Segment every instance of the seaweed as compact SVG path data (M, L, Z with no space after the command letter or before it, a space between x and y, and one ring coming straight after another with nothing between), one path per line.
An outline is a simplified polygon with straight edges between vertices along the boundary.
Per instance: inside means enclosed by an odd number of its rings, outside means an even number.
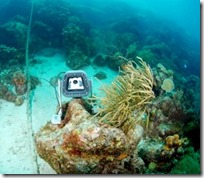
M100 121L121 129L126 133L131 129L133 129L136 124L140 122L142 116L145 111L145 107L155 96L152 90L153 84L153 78L151 69L142 59L138 57L140 65L130 61L125 65L122 66L120 71L122 75L119 75L113 82L110 86L101 88L101 90L105 92L105 97L99 99L101 107L97 115L95 116L101 116ZM136 68L132 65L135 64Z

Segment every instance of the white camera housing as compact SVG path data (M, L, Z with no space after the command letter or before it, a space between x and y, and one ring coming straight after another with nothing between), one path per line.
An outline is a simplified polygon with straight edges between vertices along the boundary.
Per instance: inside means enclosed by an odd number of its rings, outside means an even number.
M76 70L72 71L66 72L62 81L62 92L65 97L80 97L87 96L91 90L91 80L89 80L85 72L81 70Z
M73 77L75 78L71 78L69 79L68 90L83 90L84 89L83 82L81 77Z

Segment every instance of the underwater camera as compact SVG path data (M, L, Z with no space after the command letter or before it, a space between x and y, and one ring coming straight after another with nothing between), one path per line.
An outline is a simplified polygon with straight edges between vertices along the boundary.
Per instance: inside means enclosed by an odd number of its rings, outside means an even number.
M89 80L85 72L80 70L76 70L74 71L70 71L66 73L65 73L64 77L62 81L62 92L65 97L80 97L87 96L91 90L91 80Z
M61 123L62 109L62 94L66 97L72 97L79 98L85 96L87 96L91 91L91 96L92 94L92 81L88 79L88 78L85 72L81 70L76 70L72 71L69 71L65 73L63 78L60 82L60 80L58 80L58 90L54 90L56 91L56 97L59 105L59 109L57 113L52 117L51 122L54 124L59 124Z

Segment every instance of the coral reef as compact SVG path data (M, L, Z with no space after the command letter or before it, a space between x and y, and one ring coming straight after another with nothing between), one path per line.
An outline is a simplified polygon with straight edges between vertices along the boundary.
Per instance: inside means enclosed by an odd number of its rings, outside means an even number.
M177 148L183 145L181 144L185 144L183 143L185 142L187 138L183 139L185 138L181 139L179 139L179 135L177 134L173 134L175 135L171 135L165 138L165 143L164 150L169 151L173 149L173 148Z
M185 107L183 104L183 92L180 90L178 90L173 93L165 93L162 95L157 97L152 103L148 105L146 109L146 113L149 118L149 125L147 131L146 129L146 133L149 137L153 138L157 138L161 137L163 138L169 136L167 135L172 135L176 133L180 135L184 135L184 129L180 129L182 128L186 128L184 127L185 123L186 118L187 120L187 115Z
M116 71L120 70L120 74L112 84L103 88L105 96L98 100L94 98L90 99L91 105L85 107L87 111L92 112L92 105L98 105L94 113L99 109L99 113L93 117L85 111L80 100L75 100L63 105L63 117L62 124L56 126L49 123L36 135L36 144L41 157L47 161L58 173L145 173L150 174L155 173L190 174L199 173L199 154L195 156L195 153L187 153L187 143L195 148L196 152L200 150L200 56L199 43L189 36L175 24L166 23L152 14L150 19L148 12L136 11L132 15L132 8L119 3L113 8L112 4L100 9L82 6L72 6L63 0L53 1L47 0L35 1L32 29L32 37L30 43L30 59L32 68L38 61L31 57L44 48L60 48L66 55L66 65L74 69L80 69L92 63L97 66L106 66ZM5 7L1 7L2 21L0 28L0 98L12 102L16 105L23 105L24 97L18 95L25 95L27 88L27 78L24 72L25 54L25 45L28 20L27 16L31 1L24 1L24 5L8 12L6 8L12 8L16 0L11 0L6 3ZM41 83L38 78L31 76L31 90ZM94 76L99 79L105 78L104 73L98 73ZM142 131L144 136L138 147L134 149L141 137ZM134 56L141 56L144 60L137 64L139 59ZM51 83L56 86L56 78L52 78ZM43 53L47 57L56 51L49 54ZM145 64L150 64L151 68ZM135 133L138 128L138 134Z
M140 65L136 64L136 69L133 65L133 62L129 62L121 67L121 75L116 78L110 86L104 86L101 90L105 92L105 97L101 98L99 102L100 102L101 106L97 115L100 115L101 117L100 121L111 125L115 127L120 128L126 133L131 129L134 128L135 124L141 120L141 117L145 111L145 106L154 98L154 94L152 90L153 84L153 78L151 70L149 66L140 58L139 59Z
M0 26L0 31L1 43L3 40L3 44L4 44L11 47L24 47L26 36L27 26L23 23L15 20L11 20ZM5 37L9 36L9 40Z
M100 71L94 75L97 79L102 80L107 78L106 74L104 72Z
M186 154L189 147L189 143L187 138L179 138L179 134L175 134L169 136L164 139L166 140L160 139L155 139L147 138L142 140L139 144L137 148L138 148L138 154L143 160L144 161L147 168L144 172L148 174L151 173L158 173L163 172L161 173L166 173L170 172L172 168L178 161L182 156Z
M41 83L39 79L39 78L36 77L31 75L30 78L31 86L31 90L34 90L37 86L38 85L42 84Z
M107 66L113 70L118 71L119 67L122 65L127 63L127 60L123 58L119 57L123 54L119 52L117 52L112 55L109 55L105 56L105 60L107 61Z
M24 101L24 97L18 95L24 95L27 91L27 78L20 65L14 65L0 73L1 78L0 85L0 98L10 102L12 102L17 106L18 106L22 105ZM38 84L39 86L40 82L38 78L34 76L30 76L31 84L31 90L35 89ZM11 91L13 90L13 87L15 92Z
M64 27L62 31L63 43L63 45L67 55L68 57L72 52L73 51L78 51L82 53L87 56L91 57L91 56L95 55L95 52L94 45L91 38L90 32L90 28L89 24L82 21L79 18L71 16L70 18L69 16L69 23L66 25Z
M189 101L186 97L183 90L180 89L169 93L165 92L161 92L151 104L147 105L146 113L149 120L149 124L145 131L144 135L144 139L138 147L138 153L145 163L147 167L145 171L146 174L153 173L159 174L162 173L170 173L172 168L178 163L181 158L187 154L188 146L194 145L198 149L200 148L198 143L199 135L198 131L199 126L195 122L199 116L195 114L195 110L193 115L189 110L192 106L187 105ZM165 77L171 75L172 72L165 69L162 65L158 65L159 70L163 71L161 76ZM190 136L193 132L194 137ZM185 171L182 173L185 174ZM187 130L190 129L191 131Z
M13 47L11 47L1 44L0 47L0 58L3 59L9 59L14 57L16 52L17 52L17 49Z
M201 173L200 160L200 154L199 152L195 152L193 148L191 147L189 147L186 152L188 152L185 155L180 158L180 159L175 165L172 169L170 173L171 174L199 174Z
M70 67L72 67L70 68L77 70L75 69L79 69L90 64L90 62L89 58L80 51L78 50L74 51L72 51L68 57L67 56L66 65Z
M64 2L63 0L59 0L58 3L54 2L50 2L49 0L43 0L41 1L36 1L35 3L35 7L39 10L35 11L34 10L35 18L36 19L40 19L40 21L48 26L49 26L55 30L54 34L55 33L59 31L68 23L69 19L69 18L72 14L72 10L69 3Z
M103 65L107 62L112 69L117 70L120 64L115 57L115 53L119 52L128 59L134 60L136 55L140 56L145 59L145 61L153 67L162 60L165 61L166 66L171 68L177 71L189 74L189 70L186 70L186 66L193 72L199 74L198 71L192 70L191 66L195 67L200 57L198 49L194 42L190 43L191 39L186 43L186 37L178 27L169 28L169 25L162 22L156 17L150 17L158 25L152 25L153 22L147 18L148 14L141 15L140 13L136 13L133 18L129 13L129 9L132 11L131 7L126 7L127 9L124 14L128 13L129 15L122 17L118 20L118 15L123 8L116 10L117 17L112 14L112 20L110 21L105 20L109 18L103 10L97 11L90 7L79 7L75 8L68 3L62 0L50 2L48 0L44 0L40 2L35 2L35 8L39 10L34 11L32 31L32 42L30 45L31 53L45 47L53 47L61 48L62 46L67 56L74 50L78 50L89 57L93 57L97 52L109 57L113 63L105 59ZM27 27L27 13L19 12L19 13L9 14L10 18L9 19L5 19L0 27L0 44L1 44L18 49L24 46ZM103 28L97 28L100 27L98 20L104 21L102 22ZM7 7L12 6L11 2L8 2ZM30 6L30 1L25 4ZM198 59L193 62L194 57ZM174 30L178 30L176 34ZM51 37L53 41L49 41ZM97 17L101 18L100 20Z
M152 68L154 79L154 91L159 94L156 95L161 95L165 92L172 92L172 91L175 87L173 79L174 77L174 72L171 70L170 69L168 70L160 63L159 63L155 66L157 67Z
M201 172L200 167L200 162L196 159L195 159L190 156L183 156L183 158L175 165L170 173L171 174L192 174L190 175L194 174L195 176L195 174L200 175Z
M27 90L27 80L25 74L21 71L16 71L13 75L12 80L15 87L15 90L16 94L21 95L25 94Z
M24 98L20 96L18 96L10 90L9 89L7 86L0 82L0 99L3 99L7 101L12 102L17 106L19 106L23 104L24 100Z
M11 47L6 45L1 44L0 47L0 57L1 65L3 65L4 69L8 66L10 67L11 66L15 64L23 64L24 62L24 58L25 60L24 54L22 49L18 49L18 51L15 47Z
M167 78L163 81L163 85L162 83L161 87L165 92L172 92L172 91L174 88L174 84L171 78Z
M163 146L163 150L161 152L161 157L163 157L163 159L167 159L171 157L174 157L175 155L179 156L177 155L183 155L185 151L184 148L189 144L189 140L186 138L179 138L179 135L177 134L173 134L175 135L169 135L169 136L165 138L165 145Z
M27 77L25 75L23 71L20 70L13 73L13 75L12 80L15 87L15 91L17 95L24 95L27 91ZM38 84L39 86L40 82L38 78L34 76L30 76L31 84L31 90L35 89Z
M161 156L160 156L162 149L163 151L163 146L164 144L162 140L156 140L148 138L145 139L143 138L137 147L138 151L138 153L145 163L145 165L149 165L152 162L156 163L159 161L157 160L161 158Z
M105 57L101 54L97 54L94 58L93 63L97 65L98 66L105 66L107 62Z
M138 51L138 56L141 56L141 58L145 59L146 62L152 66L152 64L153 66L156 60L155 59L155 54L149 49L142 49Z
M137 49L138 47L136 43L135 42L131 44L130 44L126 50L125 58L126 57L128 59L132 59L132 61L135 57L136 55L137 57ZM142 55L141 57L145 59ZM139 53L138 56L140 56Z
M84 108L82 100L78 99L72 99L67 105L62 123L58 125L54 125L49 122L36 134L35 141L38 154L46 161L47 161L56 172L60 174L75 173L141 173L144 169L144 163L137 155L137 151L136 147L142 137L143 131L142 127L138 125L135 126L135 130L132 130L125 135L121 130L108 125L99 123L97 118L96 120L90 119L91 116Z

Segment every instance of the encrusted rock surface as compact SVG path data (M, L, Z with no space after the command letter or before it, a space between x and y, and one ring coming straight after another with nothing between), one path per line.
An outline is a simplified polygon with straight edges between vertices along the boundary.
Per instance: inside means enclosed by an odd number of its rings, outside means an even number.
M79 99L72 99L68 104L64 120L61 125L55 125L48 123L37 133L35 138L37 151L41 158L48 162L55 171L60 174L73 173L81 174L86 173L141 173L144 167L144 163L143 160L137 157L137 152L136 147L142 137L143 131L142 127L137 125L134 130L130 130L126 135L119 129L103 124L99 123L97 118L93 119L91 115L84 109L82 101Z

